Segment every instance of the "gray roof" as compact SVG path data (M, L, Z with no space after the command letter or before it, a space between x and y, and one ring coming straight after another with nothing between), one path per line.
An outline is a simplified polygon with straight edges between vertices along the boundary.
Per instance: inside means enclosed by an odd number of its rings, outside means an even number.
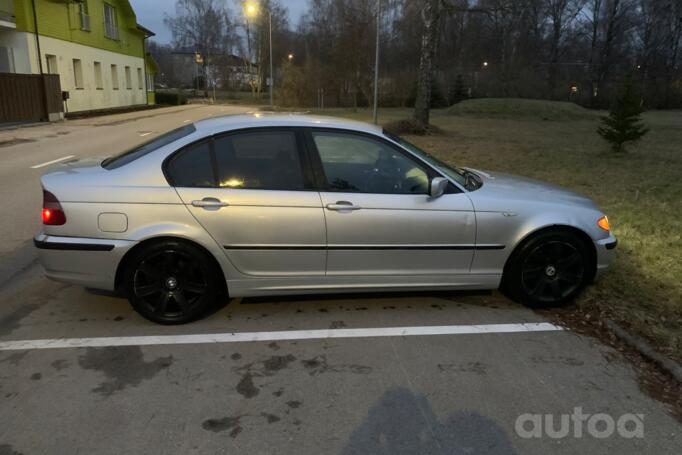
M253 127L323 127L354 130L374 134L381 134L383 129L379 126L363 122L333 117L309 115L297 113L280 113L255 112L247 114L231 115L210 118L196 122L195 126L197 130L206 132L221 131Z

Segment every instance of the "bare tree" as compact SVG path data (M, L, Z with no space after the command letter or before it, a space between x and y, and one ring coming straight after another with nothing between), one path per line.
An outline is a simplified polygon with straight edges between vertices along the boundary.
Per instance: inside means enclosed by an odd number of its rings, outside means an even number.
M174 46L187 51L196 52L201 55L202 77L207 76L212 54L219 54L229 51L234 42L234 35L228 11L223 1L217 0L177 0L175 17L167 15L164 19L165 24L169 27L172 33ZM208 86L204 84L205 96L208 96Z
M438 43L440 17L442 8L441 0L425 0L421 13L423 27L421 43L421 51L414 114L414 118L423 125L429 125L434 61Z
M557 85L557 79L566 31L573 25L573 23L584 6L585 0L546 0L547 13L551 22L551 27L549 39L548 96L554 99Z

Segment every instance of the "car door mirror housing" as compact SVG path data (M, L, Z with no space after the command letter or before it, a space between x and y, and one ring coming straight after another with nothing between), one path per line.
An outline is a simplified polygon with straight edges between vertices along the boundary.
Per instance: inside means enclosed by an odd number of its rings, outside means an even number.
M442 177L434 177L431 181L429 193L432 198L436 198L441 196L444 194L449 182L448 180Z

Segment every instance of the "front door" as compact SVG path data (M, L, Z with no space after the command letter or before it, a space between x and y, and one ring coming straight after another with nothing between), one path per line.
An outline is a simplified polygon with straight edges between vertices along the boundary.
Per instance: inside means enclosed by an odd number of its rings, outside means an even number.
M343 131L323 130L311 130L312 141L318 153L326 190L321 192L327 228L327 275L453 275L469 273L475 242L475 216L470 199L453 185L445 194L437 198L429 197L429 183L435 172L390 143L372 136Z
M188 148L174 156L167 166L167 171L182 200L196 219L222 247L229 260L243 274L258 276L301 276L324 275L326 256L325 222L319 195L306 178L296 131L283 129L261 129L226 134ZM214 174L205 178L201 175Z

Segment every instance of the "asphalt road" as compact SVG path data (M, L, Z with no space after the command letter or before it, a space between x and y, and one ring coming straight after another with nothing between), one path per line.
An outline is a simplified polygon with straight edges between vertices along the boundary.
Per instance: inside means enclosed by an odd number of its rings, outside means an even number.
M145 139L141 134L173 128L187 121L220 113L221 107L192 107L154 113L136 120L102 118L12 131L15 137L34 140L0 147L0 202L6 216L0 222L5 269L14 274L0 289L0 455L11 454L376 454L527 454L680 453L680 426L661 404L641 392L632 367L613 349L567 330L514 331L499 327L528 327L548 321L495 293L449 293L350 295L330 297L247 299L233 301L203 321L180 327L158 327L138 317L120 297L47 281L36 264L11 263L37 228L40 197L36 165L68 155L87 156L111 153ZM583 415L604 414L613 421L635 413L644 436L629 438L615 430L609 436L605 416L576 423L569 419L577 407ZM51 348L49 339L58 339L81 347ZM435 326L454 328L450 334L429 335ZM385 328L399 328L399 335L379 336ZM567 435L552 433L561 429L563 417L569 422ZM238 341L241 334L262 341ZM527 423L519 432L517 425L520 416ZM591 430L588 422L602 422ZM9 132L0 132L1 143ZM30 341L31 349L19 348ZM538 437L527 437L535 429Z

